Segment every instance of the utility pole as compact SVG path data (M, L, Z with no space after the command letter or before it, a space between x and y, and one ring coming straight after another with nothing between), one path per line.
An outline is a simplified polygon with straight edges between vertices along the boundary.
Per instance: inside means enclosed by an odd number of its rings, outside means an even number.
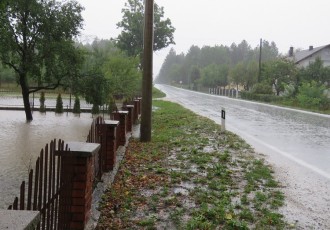
M154 0L145 0L145 7L144 38L143 61L143 68L142 91L142 103L141 116L140 139L141 142L147 142L151 141L151 125L152 103L152 98L153 66L153 24L154 4Z
M257 82L259 83L260 82L261 74L261 67L262 53L262 39L260 39L260 45L259 60L259 66L258 77Z

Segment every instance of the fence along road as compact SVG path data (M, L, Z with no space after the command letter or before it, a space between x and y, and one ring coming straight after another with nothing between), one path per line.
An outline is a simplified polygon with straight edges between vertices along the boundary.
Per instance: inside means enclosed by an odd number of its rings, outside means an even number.
M168 99L178 103L196 113L214 120L216 123L221 124L221 109L223 106L226 110L226 129L235 133L242 137L258 151L266 155L266 159L275 166L275 171L287 185L285 192L295 200L296 205L301 204L300 211L303 212L305 208L311 208L311 216L305 216L306 222L312 222L312 217L315 213L315 220L319 219L330 211L330 116L290 109L258 103L190 91L165 85L155 85L166 94ZM294 210L292 214L294 219L298 210ZM330 220L324 220L330 225ZM322 206L316 204L324 202ZM293 206L289 205L288 209Z

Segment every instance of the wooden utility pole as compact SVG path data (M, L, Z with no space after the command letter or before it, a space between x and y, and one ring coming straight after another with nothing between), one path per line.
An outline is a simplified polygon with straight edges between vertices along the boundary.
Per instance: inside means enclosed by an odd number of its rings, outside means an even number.
M258 77L257 82L259 83L260 82L261 74L261 67L262 53L262 39L260 39L260 45L259 60L259 66Z
M144 38L143 61L143 69L142 92L142 105L141 116L140 139L141 142L147 142L151 141L151 125L152 103L152 93L153 71L153 24L154 4L154 0L145 0L145 11L144 34Z

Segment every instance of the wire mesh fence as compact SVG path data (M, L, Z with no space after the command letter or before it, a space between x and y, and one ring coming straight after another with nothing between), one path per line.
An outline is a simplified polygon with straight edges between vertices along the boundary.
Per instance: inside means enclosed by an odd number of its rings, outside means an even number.
M23 98L21 92L8 90L0 89L0 107L17 108L23 108ZM50 93L46 92L45 95L45 104L46 108L55 108L56 106L56 101L58 94L59 93L52 92ZM61 93L61 95L63 103L63 107L66 108L72 109L74 104L75 97L71 94L67 93ZM29 97L30 104L32 109L38 109L40 106L40 94L39 92L37 93L31 93ZM82 109L90 109L92 108L92 104L87 103L85 100L81 99L80 101L80 105Z

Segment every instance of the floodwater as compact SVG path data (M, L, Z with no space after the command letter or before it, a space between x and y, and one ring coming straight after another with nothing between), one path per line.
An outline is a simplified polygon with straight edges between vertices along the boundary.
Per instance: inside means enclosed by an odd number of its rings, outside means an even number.
M330 179L330 115L324 115L306 112L258 103L199 93L185 90L163 85L157 85L157 87L166 93L168 98L182 105L199 114L210 118L221 125L221 111L223 107L226 112L226 127L231 131L241 136L256 147L268 151L274 152L308 168Z
M48 112L44 114L37 112L32 113L34 120L28 124L25 120L25 115L24 111L7 111L1 110L0 113L0 209L5 209L12 203L14 199L19 193L19 187L21 182L27 179L29 168L34 168L36 159L39 155L42 148L53 139L61 139L66 142L71 141L81 141L85 143L92 120L92 114L81 114L80 117L70 113L56 114L52 112Z

